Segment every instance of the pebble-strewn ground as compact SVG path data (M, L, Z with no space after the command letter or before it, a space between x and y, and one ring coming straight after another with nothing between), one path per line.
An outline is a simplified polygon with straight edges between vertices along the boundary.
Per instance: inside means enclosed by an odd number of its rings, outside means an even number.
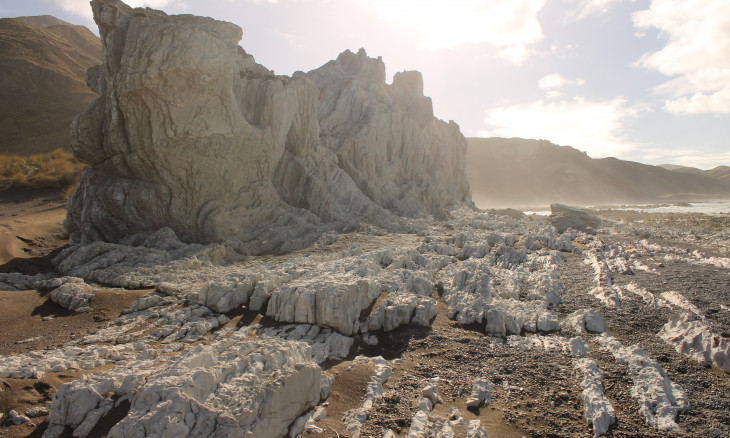
M385 235L371 229L348 235L328 235L315 247L282 256L231 261L217 248L182 248L168 243L155 245L176 250L111 247L66 257L74 275L86 278L87 285L58 276L0 275L6 290L37 287L47 324L67 325L82 317L85 329L65 338L54 333L52 344L43 341L42 320L35 321L22 344L8 344L0 363L0 434L7 436L71 436L143 436L166 432L178 437L245 429L257 436L302 433L306 436L442 437L455 436L593 436L595 430L607 436L636 437L655 436L730 437L730 362L730 236L716 218L653 216L608 212L612 220L594 233L572 232L557 236L543 217L515 217L461 210L447 223L414 222L411 234ZM78 283L104 297L125 293L124 284L156 289L117 320L108 322L116 308L108 305L93 334L94 319L55 307L50 290L76 291ZM348 294L366 292L374 301L353 300ZM134 266L133 260L152 261L156 265ZM337 285L337 278L352 286L344 292ZM18 319L42 318L35 311ZM101 302L96 296L88 302L92 309ZM47 349L33 354L32 345Z

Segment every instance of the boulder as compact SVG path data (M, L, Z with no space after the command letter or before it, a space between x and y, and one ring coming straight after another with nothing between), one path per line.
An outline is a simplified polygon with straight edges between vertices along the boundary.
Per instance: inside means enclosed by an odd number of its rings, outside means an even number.
M78 313L84 313L92 310L89 306L90 301L94 296L94 288L86 284L81 278L69 277L63 277L63 284L58 287L51 292L50 297L53 302L66 309Z
M467 398L466 403L468 407L478 408L484 404L488 404L490 402L494 388L494 384L487 379L482 378L475 380L470 396Z
M566 327L572 328L574 330L578 333L584 333L587 331L595 333L602 333L606 332L608 328L606 319L601 312L591 308L592 309L579 309L567 316L565 321Z
M591 214L584 210L560 204L551 204L551 213L549 217L549 221L556 229L559 233L563 233L568 229L585 230L598 228L601 224L601 218Z
M170 15L152 9L132 8L118 0L93 0L92 7L103 45L103 66L90 69L88 83L101 95L72 124L74 156L89 165L69 202L65 225L72 243L119 242L134 234L148 235L167 226L184 242L226 242L239 252L250 254L282 252L311 244L325 231L351 229L363 222L391 230L403 226L398 217L444 216L449 208L470 202L470 192L464 171L466 142L457 125L434 119L430 98L424 96L420 72L397 73L392 85L385 84L385 67L381 59L369 58L363 49L356 54L347 51L317 70L288 77L274 75L238 46L243 31L235 24L189 15Z

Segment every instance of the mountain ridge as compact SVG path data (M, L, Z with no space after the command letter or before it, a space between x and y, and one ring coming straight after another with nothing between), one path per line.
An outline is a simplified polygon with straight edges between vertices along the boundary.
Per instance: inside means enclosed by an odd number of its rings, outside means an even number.
M544 140L530 140L518 138L467 138L467 173L475 203L481 207L519 207L544 206L554 203L589 205L659 202L672 202L714 199L730 199L730 181L703 173L697 174L666 169L662 167L621 160L612 157L595 159L570 146L559 146ZM500 189L491 190L492 186Z
M68 24L52 16L0 18L0 81L4 84L0 91L0 100L7 103L0 108L0 153L26 155L61 148L70 150L70 124L74 117L85 109L97 96L86 84L86 69L101 62L101 42L87 27Z
M678 172L694 174L701 174L713 177L725 181L730 182L730 166L720 165L708 170L704 170L693 167L670 164L661 164L659 167Z

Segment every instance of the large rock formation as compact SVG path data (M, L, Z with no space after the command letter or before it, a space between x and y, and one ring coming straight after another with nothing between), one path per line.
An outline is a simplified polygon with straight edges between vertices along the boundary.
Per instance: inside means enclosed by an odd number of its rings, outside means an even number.
M283 251L309 244L326 229L350 229L363 222L390 229L401 223L399 216L443 216L448 209L471 199L464 171L466 143L456 124L434 119L430 99L422 96L422 80L418 71L397 74L392 85L386 85L383 61L347 51L323 67L306 74L297 71L292 78L277 75L258 64L237 45L243 31L233 24L188 15L172 16L152 9L133 9L118 0L92 0L92 6L103 44L103 65L89 69L87 83L101 95L73 124L73 154L90 165L68 205L69 213L65 224L73 242L118 241L133 234L149 234L167 225L185 242L225 242L244 254Z

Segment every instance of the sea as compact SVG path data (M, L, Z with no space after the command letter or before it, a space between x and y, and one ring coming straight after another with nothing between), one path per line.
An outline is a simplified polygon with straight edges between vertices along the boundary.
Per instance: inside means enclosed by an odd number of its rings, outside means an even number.
M672 204L668 203L664 204L622 205L609 207L616 210L633 211L651 213L700 213L715 216L730 216L730 201L706 201L702 202L696 202ZM542 215L546 216L550 214L550 209L530 209L524 211L525 214L532 215ZM591 206L585 208L596 208Z

